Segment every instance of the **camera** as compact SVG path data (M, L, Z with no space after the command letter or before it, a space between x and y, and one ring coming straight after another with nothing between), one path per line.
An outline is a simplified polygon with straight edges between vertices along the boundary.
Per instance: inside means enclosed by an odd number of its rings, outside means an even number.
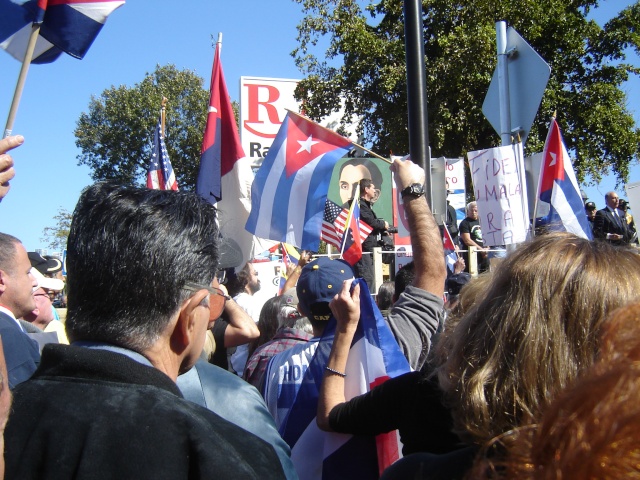
M394 226L390 226L386 231L389 233L393 234L397 234L398 232L398 228Z

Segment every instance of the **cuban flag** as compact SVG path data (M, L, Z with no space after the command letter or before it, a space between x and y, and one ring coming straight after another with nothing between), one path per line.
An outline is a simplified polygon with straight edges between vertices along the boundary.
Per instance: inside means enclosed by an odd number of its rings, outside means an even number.
M57 59L63 52L79 59L83 58L112 12L126 2L122 0L34 0L23 1L0 0L0 46L19 61L23 61L33 24L40 25L39 33L31 63L38 64L49 63Z
M244 229L251 207L251 188L254 178L249 159L245 155L241 144L234 113L225 80L221 60L221 41L216 46L210 86L210 99L206 125L203 140L199 170L196 185L196 192L208 201L216 206L221 235L236 245L243 258L241 266L248 261L273 246L271 242L262 242Z
M162 132L161 123L159 119L154 135L153 152L148 166L146 187L152 189L178 191L178 185L171 164Z
M317 426L316 419L319 390L332 345L337 321L332 317L327 326L314 355L304 375L300 389L290 405L282 405L278 399L278 407L289 411L279 429L283 439L291 446L291 458L301 480L339 479L377 479L384 469L401 457L401 445L396 431L374 437L323 432ZM387 380L410 371L409 365L371 296L366 283L361 279L357 279L361 289L361 318L350 351L346 369L345 386L345 396L347 400L364 393Z
M335 164L352 148L352 143L347 139L295 113L290 111L285 118L268 153L256 175L251 192L251 211L246 226L247 230L259 237L285 242L305 250L317 251L319 247L323 217L329 184Z
M545 223L550 230L557 230L570 232L580 237L592 240L593 238L586 215L578 184L572 164L562 138L560 130L555 118L553 116L543 152L543 159L540 176L538 201L549 205L549 213L546 219Z

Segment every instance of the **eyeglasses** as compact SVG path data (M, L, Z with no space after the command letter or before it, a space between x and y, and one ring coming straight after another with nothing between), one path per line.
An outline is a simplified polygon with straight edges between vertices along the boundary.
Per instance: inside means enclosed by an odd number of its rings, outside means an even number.
M202 285L192 282L186 282L182 289L194 292L205 289L211 294L203 300L201 305L209 308L210 311L209 320L214 320L219 318L226 305L226 301L231 298L222 291L222 290L216 287Z

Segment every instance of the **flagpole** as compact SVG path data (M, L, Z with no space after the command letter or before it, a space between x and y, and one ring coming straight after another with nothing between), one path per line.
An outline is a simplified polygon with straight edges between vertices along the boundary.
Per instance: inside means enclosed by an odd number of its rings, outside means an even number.
M522 166L522 170L518 171L518 179L521 185L526 185L526 180L524 171L524 144L521 149L516 147L518 158L516 164ZM525 210L525 203L529 200L523 196L521 198L521 205L523 214ZM521 144L521 136L518 131L515 138L515 145ZM530 225L530 219L531 218L523 218L527 225ZM530 226L526 229L530 232L532 230ZM514 158L516 154L514 151ZM528 238L534 238L532 236ZM527 208L528 210L528 203Z
M165 128L166 108L166 104L168 100L166 97L162 97L161 110L161 129L160 134L161 132L161 137L164 138L165 136Z
M358 148L359 148L368 153L374 157L384 161L389 164L393 163L391 160L381 156L370 150L361 145L360 145L350 140L348 141ZM290 109L285 109L290 113L299 117L307 120L312 121L306 117ZM313 122L322 129L337 135L340 135L330 129L321 125L316 122Z
M3 139L11 135L21 97L26 80L27 75L31 62L40 30L41 22L38 23L34 22L32 28L16 86L12 102L6 124Z
M543 162L539 174L538 183L538 187L534 204L533 226L532 231L532 238L536 237L535 236L536 225L537 217L537 213L539 201L540 191L541 186L540 183L542 179L542 173L544 169L544 163L545 159L543 158ZM550 124L549 131L551 131L551 126L552 122L556 119L556 111L554 111L552 117ZM547 141L545 141L545 148L547 144ZM543 156L544 154L544 148L543 150ZM549 132L547 136L549 136Z
M360 191L360 186L361 185L357 184L354 194L353 201L345 222L345 228L343 232L343 237L341 243L341 248L340 257L342 260L344 251L346 244L345 239L345 235L347 235L348 230L350 227L352 216L357 201L359 205ZM360 227L358 223L358 236L359 234Z

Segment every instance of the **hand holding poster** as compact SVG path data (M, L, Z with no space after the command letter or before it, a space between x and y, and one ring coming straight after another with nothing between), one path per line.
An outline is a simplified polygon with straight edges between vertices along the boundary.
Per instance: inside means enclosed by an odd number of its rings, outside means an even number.
M468 157L479 215L479 219L485 246L507 245L522 242L526 240L529 225L526 198L526 185L523 174L522 148L521 143L513 146L507 146L468 153Z

